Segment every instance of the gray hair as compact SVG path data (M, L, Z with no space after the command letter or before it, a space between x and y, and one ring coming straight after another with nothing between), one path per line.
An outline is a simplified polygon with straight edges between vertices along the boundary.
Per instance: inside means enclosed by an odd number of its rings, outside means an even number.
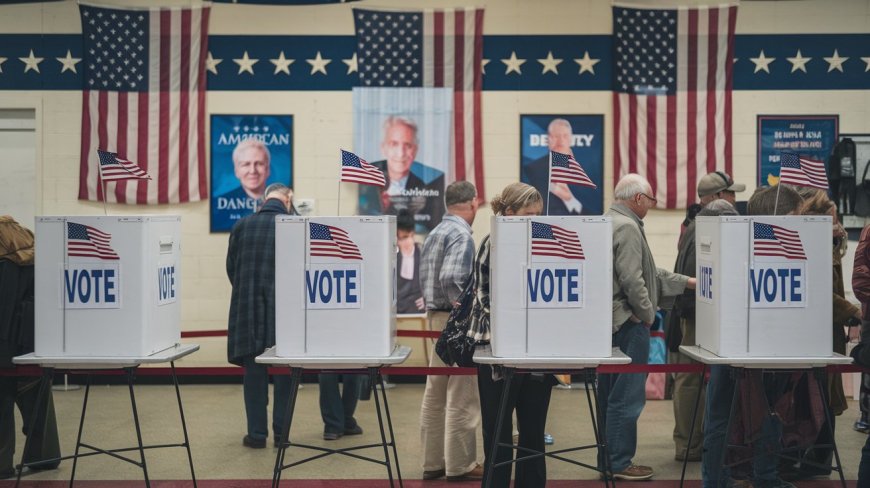
M473 201L477 196L476 188L471 182L465 181L457 181L450 184L445 191L445 206L450 207L454 205Z
M641 175L634 173L629 173L622 177L616 185L614 189L614 198L617 200L631 200L635 195L648 192L651 192L651 186L647 180Z
M698 213L698 216L709 216L732 215L739 215L735 207L729 202L723 199L718 199L710 202Z
M389 116L385 121L383 125L384 136L384 140L386 140L388 131L395 125L403 125L409 128L413 132L415 145L419 145L418 132L417 124L408 118L401 116Z
M249 137L239 142L233 150L232 157L233 162L236 163L239 159L241 152L248 149L255 148L261 150L265 156L265 163L270 165L270 152L265 143L261 140L253 137Z
M569 121L563 118L556 118L551 121L548 125L548 130L547 128L548 133L552 133L553 129L559 126L566 127L570 133L572 131L572 127Z
M292 195L292 189L285 185L281 183L272 183L266 187L264 194L264 199L268 199L270 195L276 193L280 194L284 196Z

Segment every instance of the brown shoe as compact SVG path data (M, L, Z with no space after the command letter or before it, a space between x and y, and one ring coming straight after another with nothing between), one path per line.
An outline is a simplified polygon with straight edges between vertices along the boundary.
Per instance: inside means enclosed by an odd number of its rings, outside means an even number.
M612 478L628 481L639 481L651 479L653 475L653 469L650 467L631 464L630 466L621 472L614 473Z
M437 470L428 471L424 470L423 475L423 480L434 480L439 479L445 476L445 469L441 469Z
M484 467L478 464L471 470L464 474L460 475L448 475L446 478L447 481L461 481L478 480L482 480L484 473Z

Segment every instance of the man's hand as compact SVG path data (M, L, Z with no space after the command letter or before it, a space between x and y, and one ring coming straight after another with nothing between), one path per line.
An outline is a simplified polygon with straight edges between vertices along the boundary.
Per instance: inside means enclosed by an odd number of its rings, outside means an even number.
M549 189L552 193L562 200L566 202L570 200L574 197L570 189L567 184L563 183L551 183Z
M696 282L697 282L696 278L692 277L690 277L687 282L686 287L688 289L694 290L696 287Z
M420 311L424 311L425 309L425 302L423 297L419 297L419 298L415 300L415 304L418 310Z

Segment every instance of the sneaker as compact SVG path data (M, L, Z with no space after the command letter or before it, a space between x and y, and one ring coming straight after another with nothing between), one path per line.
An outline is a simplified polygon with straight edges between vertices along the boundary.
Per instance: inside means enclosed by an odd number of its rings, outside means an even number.
M653 470L651 467L632 464L622 472L614 473L612 478L627 481L638 481L651 479L653 475Z
M870 423L862 419L858 419L854 424L853 429L858 432L866 434L870 433Z

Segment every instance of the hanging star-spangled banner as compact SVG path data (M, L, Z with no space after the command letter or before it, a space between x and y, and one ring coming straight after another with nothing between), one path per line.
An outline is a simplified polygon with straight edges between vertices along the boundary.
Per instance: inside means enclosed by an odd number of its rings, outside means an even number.
M84 42L82 132L79 199L136 204L158 204L190 202L208 198L205 158L205 66L209 13L209 7L128 10L80 5ZM103 195L99 177L97 150L111 152L126 160L134 161L154 180L119 181L108 195Z
M695 201L698 178L717 169L732 173L732 104L734 41L737 6L701 8L657 9L613 7L613 24L615 57L613 66L614 140L614 181L629 173L639 173L649 181L660 206L670 209L687 207Z

